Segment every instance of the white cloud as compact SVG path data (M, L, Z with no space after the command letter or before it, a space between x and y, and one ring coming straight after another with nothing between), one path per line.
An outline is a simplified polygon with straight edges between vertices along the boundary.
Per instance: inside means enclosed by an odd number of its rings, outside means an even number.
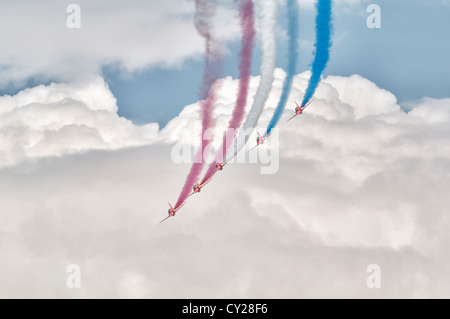
M194 7L193 1L184 0L162 1L152 0L144 1L134 0L125 2L118 0L77 1L81 8L81 29L67 29L66 20L69 15L66 10L70 2L49 0L39 1L26 0L18 2L2 1L0 5L0 28L5 31L0 34L0 42L4 44L0 56L0 86L12 82L24 81L33 75L50 79L71 80L81 74L97 73L105 64L116 64L129 70L155 66L176 66L186 58L198 56L203 53L203 41L196 31L192 18ZM229 23L235 19L235 12L221 5L216 18L218 36L228 41L238 36L239 30L237 23Z
M89 129L105 132L105 117L109 133L123 126L126 134L117 134L109 143L116 146L114 152L90 152L58 158L45 158L33 163L22 163L0 170L0 235L1 272L0 297L72 297L229 298L374 297L448 297L450 270L448 255L450 221L447 217L450 156L449 100L424 99L415 103L408 114L401 110L392 94L358 76L325 78L317 90L316 99L307 112L288 124L283 121L293 112L293 102L303 96L309 73L303 73L296 77L286 113L280 124L281 166L277 175L259 175L259 165L230 165L196 197L192 197L176 218L163 225L158 225L167 210L166 202L176 199L189 166L173 164L170 158L171 143L184 137L178 127L191 127L197 118L197 105L189 106L157 135L159 143L121 150L115 140L132 141L123 145L132 145L143 130L117 117L109 91L100 79L95 78L97 109L90 104L80 85L78 100L71 100L70 108L60 101L33 103L33 89L20 96L29 103L0 115L0 123L22 122L26 128L33 123L32 116L22 110L35 108L39 119L49 112L55 116L52 125L72 119L89 118L86 129L64 134L74 139L83 133L96 143L95 136ZM221 99L219 126L225 127L230 116L237 82L229 78L224 81ZM284 73L277 69L274 88L260 123L263 128L269 120L281 92ZM82 290L68 290L65 285L67 264L82 266ZM368 290L366 267L377 263L382 269L382 290ZM58 154L58 139L49 138L46 145ZM73 96L72 84L53 90ZM252 78L250 103L258 85L258 78ZM49 123L42 120L37 127L39 132ZM15 121L3 119L11 112L15 114ZM84 110L86 116L73 115L80 109ZM20 136L20 130L13 131L10 136ZM56 117L54 103L61 111ZM39 87L36 92L52 88ZM35 99L46 97L36 93Z

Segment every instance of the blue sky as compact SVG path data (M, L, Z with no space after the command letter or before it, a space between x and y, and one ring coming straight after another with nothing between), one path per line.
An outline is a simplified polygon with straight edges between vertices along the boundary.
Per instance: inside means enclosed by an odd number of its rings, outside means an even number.
M371 81L397 95L402 104L425 96L448 97L450 43L448 39L450 5L448 0L376 0L382 9L382 30L369 30L366 26L368 0L335 0L335 43L326 75L360 74L367 78L328 77L325 90L317 90L318 103L294 123L280 126L281 130L261 152L270 149L271 162L280 169L275 175L261 175L261 163L228 166L199 196L192 197L177 218L163 225L158 224L167 214L167 203L176 200L191 165L177 162L176 147L198 143L198 114L192 108L173 121L167 129L159 133L155 124L137 126L117 115L116 96L121 114L140 124L155 121L163 125L189 103L197 101L203 68L201 41L192 25L193 0L77 0L82 9L82 30L69 30L66 26L66 7L72 0L0 1L0 41L4 44L0 53L0 89L3 94L21 93L16 97L0 96L0 225L1 243L0 284L0 298L416 298L448 298L450 291L449 231L450 99L418 101L407 115L401 111L391 93L373 86ZM314 37L314 9L302 6L300 26L301 41L298 73L310 69ZM237 76L239 44L228 14L217 20L221 30L232 33L225 75ZM229 90L222 90L218 98L224 102L224 114L216 120L218 131L226 129L233 104ZM80 266L82 289L66 289L68 278L67 265ZM373 276L366 270L375 264L381 267L382 289L368 289L367 280ZM278 66L286 67L286 41L280 30ZM258 74L260 51L256 50L252 74ZM271 120L271 108L260 116L263 123ZM280 10L280 29L286 28L285 12ZM99 75L104 74L114 95ZM277 102L274 93L269 99L271 106ZM32 87L54 81L59 84ZM296 91L304 84L296 80Z
M450 5L439 1L378 1L382 11L382 29L369 29L366 24L366 20L369 15L366 11L367 5L364 1L345 12L344 8L335 8L334 15L335 33L331 59L324 75L343 75L360 74L396 95L400 103L418 99L425 96L439 98L450 96L450 65L447 61L450 56L450 42L448 38ZM121 114L139 124L156 121L162 125L178 114L182 107L198 100L197 94L201 79L202 60L188 60L178 69L153 69L137 73L127 77L107 69L104 74L118 100ZM310 10L302 10L300 23L302 43L308 43L301 46L301 50L298 73L308 70L312 57L314 33L314 12ZM235 42L230 46L231 52L227 60L226 75L237 76L237 66L239 43ZM286 40L280 39L278 46L278 66L282 68L286 65ZM253 74L258 75L260 51L257 44L254 55ZM279 26L285 28L284 10L279 11Z

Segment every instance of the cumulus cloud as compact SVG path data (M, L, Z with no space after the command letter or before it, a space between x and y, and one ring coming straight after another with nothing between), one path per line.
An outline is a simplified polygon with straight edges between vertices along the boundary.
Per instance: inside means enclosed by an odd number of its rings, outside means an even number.
M92 77L69 84L54 84L27 89L14 96L0 96L0 167L15 165L25 160L84 152L91 150L110 150L147 144L156 140L158 129L158 124L150 124L139 127L133 125L131 121L118 116L116 101L104 80L100 77Z
M450 101L426 99L410 104L410 112L403 112L393 95L360 76L344 77L329 76L318 87L315 101L306 113L289 123L280 122L281 169L276 175L260 175L258 164L230 165L221 173L173 219L165 224L159 225L167 209L165 202L176 199L190 165L175 165L170 158L173 142L194 143L194 138L182 131L198 122L198 104L189 106L162 130L151 135L155 143L131 148L117 148L113 151L96 150L60 157L46 157L31 163L22 163L0 170L0 200L1 266L0 297L72 297L229 298L372 297L448 297L450 274L447 248L450 243L447 190L450 179L449 121ZM231 115L238 81L226 78L220 95L219 126L225 128ZM101 80L97 78L100 104L95 111L84 94L79 95L76 105L84 105L90 115L102 112L114 115L115 104ZM273 89L259 125L265 128L281 94L285 73L277 69ZM306 72L298 75L284 115L286 119L293 113L294 101L303 97L310 74ZM66 286L66 266L77 263L82 268L82 290L69 290ZM379 264L382 270L382 289L370 291L366 285L369 264ZM250 106L260 78L254 77L251 83ZM104 132L98 122L92 122L88 127ZM43 105L24 99L30 109ZM138 131L123 140L137 138L142 128L134 127ZM115 114L110 130L121 122ZM25 105L6 112L19 112ZM132 131L133 125L129 123L125 126ZM61 108L70 115L71 109ZM52 140L47 145L59 145Z
M113 64L131 71L144 67L161 66L175 66L181 63L184 59L202 54L202 40L198 35L192 22L194 6L192 1L184 0L163 1L153 0L142 1L134 0L125 2L118 0L76 1L81 8L81 29L69 29L65 23L70 14L65 11L71 2L50 0L38 1L25 0L18 2L2 1L0 5L0 29L9 31L0 33L0 41L4 44L0 56L0 85L23 81L32 76L44 76L49 79L70 80L82 73L97 73L103 65ZM235 12L223 4L218 11L216 22L217 30L221 30L220 37L225 41L233 39L238 36L238 26L233 23Z

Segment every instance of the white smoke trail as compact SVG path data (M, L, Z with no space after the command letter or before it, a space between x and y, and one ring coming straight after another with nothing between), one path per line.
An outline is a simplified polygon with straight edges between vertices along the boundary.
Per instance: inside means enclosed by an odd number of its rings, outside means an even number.
M271 90L274 79L274 72L276 65L276 31L278 7L278 0L258 0L255 2L259 5L261 18L260 23L260 32L262 55L262 61L260 69L261 77L261 81L254 99L253 105L244 124L241 132L236 140L234 147L227 153L226 162L232 159L246 144L250 135L249 133L254 129L261 115Z

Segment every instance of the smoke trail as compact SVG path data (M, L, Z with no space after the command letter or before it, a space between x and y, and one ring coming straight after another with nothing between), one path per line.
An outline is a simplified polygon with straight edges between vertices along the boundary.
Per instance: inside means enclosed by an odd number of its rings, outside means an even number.
M316 48L315 57L312 66L312 73L302 104L303 105L307 104L313 96L317 88L321 78L321 76L328 62L330 54L330 50L332 43L331 39L332 27L332 23L331 19L332 15L332 0L318 0L316 7L318 12L316 20L316 37L315 50Z
M196 159L202 159L205 148L208 143L203 140L205 131L215 126L215 122L213 118L213 110L216 99L216 95L219 85L217 81L220 75L222 67L222 56L220 47L213 35L213 21L215 13L215 9L214 2L209 0L196 0L195 24L198 32L205 40L205 68L203 76L203 81L200 90L200 96L202 100L200 103L200 112L202 120L202 146L196 155ZM191 168L175 207L176 208L183 204L189 195L194 184L203 169L204 161L200 160L195 162Z
M236 104L228 128L235 130L240 127L244 115L251 75L252 51L256 34L254 26L254 8L252 0L240 0L240 15L242 34L242 46L240 54L241 58L239 69L240 69L240 78ZM233 139L228 138L225 132L223 139L222 147L219 150L217 160L222 162L222 159L233 142ZM207 171L202 183L210 179L213 175L215 171L215 163L212 163Z
M297 0L288 0L287 4L288 18L288 35L289 41L288 66L286 71L287 73L281 97L278 105L270 122L266 131L265 136L271 133L272 129L276 126L283 112L292 87L294 77L296 73L297 64L298 56L298 36L299 32L298 21L299 11L298 4Z
M276 64L276 29L278 8L278 4L277 0L259 0L257 3L259 4L261 11L260 31L262 55L262 63L260 68L261 78L260 84L254 99L253 105L243 126L243 129L237 139L233 149L228 152L226 161L231 160L246 144L250 135L250 131L256 126L261 115L268 97L271 90L274 79L274 71Z

